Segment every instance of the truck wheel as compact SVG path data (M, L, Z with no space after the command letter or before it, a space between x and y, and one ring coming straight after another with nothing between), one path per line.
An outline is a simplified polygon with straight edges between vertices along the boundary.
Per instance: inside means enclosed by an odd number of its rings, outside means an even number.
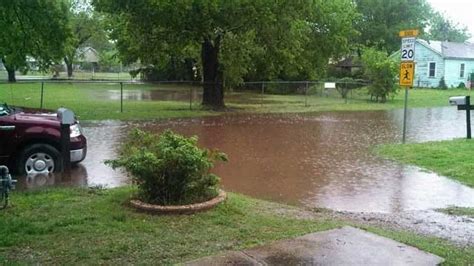
M51 145L43 144L35 144L30 146L26 147L20 155L17 164L19 173L25 175L49 174L61 170L61 163L60 154L58 150Z

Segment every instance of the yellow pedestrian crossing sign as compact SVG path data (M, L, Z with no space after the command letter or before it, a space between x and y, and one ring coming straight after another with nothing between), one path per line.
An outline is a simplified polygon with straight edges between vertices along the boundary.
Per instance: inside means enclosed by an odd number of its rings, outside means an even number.
M408 87L412 87L413 86L414 76L414 62L401 62L400 69L400 75L399 82L400 86Z

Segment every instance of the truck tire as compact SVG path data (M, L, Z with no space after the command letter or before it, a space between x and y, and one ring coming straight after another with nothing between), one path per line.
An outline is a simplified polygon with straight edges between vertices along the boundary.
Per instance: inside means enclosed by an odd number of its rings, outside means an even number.
M61 158L60 154L58 150L52 146L47 144L34 144L27 147L23 150L18 158L17 163L18 173L21 175L27 175L48 174L60 171L62 167Z

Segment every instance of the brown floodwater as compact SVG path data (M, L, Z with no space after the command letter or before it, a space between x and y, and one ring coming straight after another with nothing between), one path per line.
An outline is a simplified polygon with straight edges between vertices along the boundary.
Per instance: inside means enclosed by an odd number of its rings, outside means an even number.
M73 171L73 176L65 181L52 177L50 181L42 181L45 185L67 184L115 187L130 181L123 172L113 170L101 163L106 159L114 158L116 149L128 130L135 127L158 133L169 128L188 136L197 135L201 146L219 149L229 155L229 163L219 163L213 171L221 177L224 189L260 198L310 207L320 207L346 211L394 212L445 207L449 205L474 206L474 190L449 179L423 170L384 159L374 154L373 149L378 144L399 142L401 138L402 110L388 111L352 112L331 112L311 114L275 114L229 115L192 119L175 119L156 122L136 123L105 122L85 124L84 129L89 141L89 153L85 161ZM416 142L463 137L465 133L463 113L449 108L409 109L408 130L408 142ZM29 187L36 187L35 183L31 181Z

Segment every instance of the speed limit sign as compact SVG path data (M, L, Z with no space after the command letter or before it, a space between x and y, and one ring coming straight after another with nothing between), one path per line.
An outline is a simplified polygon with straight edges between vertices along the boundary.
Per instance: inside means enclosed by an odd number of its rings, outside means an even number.
M416 38L414 37L412 37L402 38L401 61L413 61L414 59L415 46L415 42Z

